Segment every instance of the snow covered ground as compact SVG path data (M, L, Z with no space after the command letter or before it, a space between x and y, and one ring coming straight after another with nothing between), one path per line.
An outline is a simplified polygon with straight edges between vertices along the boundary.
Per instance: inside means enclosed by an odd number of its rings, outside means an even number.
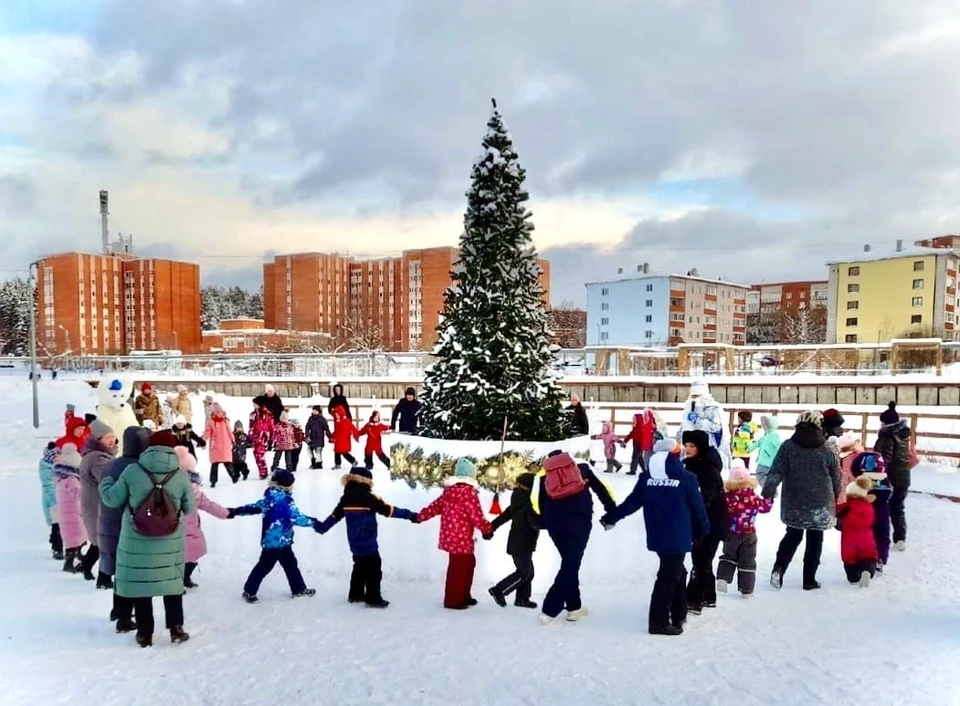
M158 631L156 647L136 649L132 636L115 635L107 618L111 597L76 576L63 574L48 553L35 465L44 441L60 433L63 404L72 400L80 411L93 410L93 394L81 383L44 383L39 434L29 425L29 385L21 380L0 380L0 443L5 452L0 472L0 494L7 508L0 518L0 563L0 704L285 704L681 704L960 704L960 686L953 674L960 652L959 565L953 559L960 530L960 505L916 494L908 499L909 552L895 555L885 575L866 591L846 586L839 557L839 532L827 533L819 593L802 592L798 564L789 571L783 591L775 594L762 579L752 601L723 595L717 609L689 620L686 634L677 639L648 637L644 628L656 561L645 549L641 517L630 518L611 532L594 532L582 571L584 599L592 614L580 623L540 627L534 611L496 607L485 589L510 569L503 530L493 542L479 542L475 594L481 605L461 614L441 608L445 557L436 548L438 522L421 526L385 519L380 522L385 595L393 604L383 613L346 604L350 559L342 525L324 537L300 529L295 546L308 584L319 590L315 598L292 601L279 568L263 585L260 605L242 603L239 588L259 553L257 517L223 521L202 517L211 553L201 561L197 588L184 599L190 642L172 648ZM324 517L339 498L339 473L303 470L294 492L302 511ZM394 484L383 470L376 472L377 492L396 505L418 509L438 494ZM776 510L759 521L759 571L768 573L782 530ZM261 496L263 483L252 480L207 491L216 502L233 506ZM535 600L541 600L559 559L545 535L536 556ZM609 479L620 500L630 491L631 479L620 476ZM246 401L227 400L228 413L246 416Z

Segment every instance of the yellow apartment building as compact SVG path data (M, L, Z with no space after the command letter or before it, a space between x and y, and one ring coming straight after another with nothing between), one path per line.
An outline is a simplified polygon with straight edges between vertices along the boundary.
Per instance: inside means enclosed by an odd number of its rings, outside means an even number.
M945 249L919 248L904 250L899 248L891 254L872 254L866 251L861 258L829 263L827 342L844 344L886 342L892 339L911 337L937 337L952 341L960 339L956 325L958 256L954 251Z

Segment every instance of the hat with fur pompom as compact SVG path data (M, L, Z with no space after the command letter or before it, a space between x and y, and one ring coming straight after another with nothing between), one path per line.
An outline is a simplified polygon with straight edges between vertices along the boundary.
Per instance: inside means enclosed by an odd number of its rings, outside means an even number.
M854 450L862 444L859 436L851 432L847 432L837 438L837 442L836 442L839 453L847 453Z
M737 482L750 479L751 475L742 458L736 458L731 461L729 476L729 480L733 482Z
M880 420L882 424L894 424L900 421L900 417L896 409L896 401L892 401L888 403L888 409L881 413Z
M81 456L77 449L76 445L72 443L68 443L63 445L58 456L56 458L55 463L71 468L79 468L81 464L82 460Z
M195 471L197 466L197 461L189 452L186 446L177 446L174 450L177 455L180 469L187 471Z
M853 498L857 498L864 499L868 497L869 492L874 486L874 481L865 475L862 475L853 482L848 485L846 489L846 495L848 499Z

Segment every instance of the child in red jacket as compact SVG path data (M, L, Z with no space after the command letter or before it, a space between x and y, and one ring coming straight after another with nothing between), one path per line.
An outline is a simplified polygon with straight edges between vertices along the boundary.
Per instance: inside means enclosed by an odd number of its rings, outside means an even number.
M445 587L444 608L462 610L477 604L471 593L473 577L476 565L474 529L479 529L483 536L493 533L492 525L485 519L478 498L478 485L476 479L477 467L466 458L460 458L457 463L454 476L446 478L444 494L417 514L417 522L423 522L437 515L441 516L439 548L449 553L449 560Z
M653 447L658 438L658 420L654 410L647 408L642 413L634 414L634 425L629 434L624 438L623 442L632 441L633 447L629 475L636 475L638 466L645 472L647 468L647 463L652 453ZM664 438L661 433L659 438Z
M360 439L352 420L347 415L343 407L337 406L332 411L334 419L333 441L335 458L334 470L340 469L342 457L346 459L352 466L356 466L356 460L351 453L353 438Z
M873 529L875 516L872 504L876 497L870 494L874 484L873 480L865 475L861 475L846 487L846 503L840 511L842 515L841 544L841 556L848 581L863 588L867 588L875 574L878 558L878 551Z
M379 412L374 411L371 415L368 421L358 432L357 437L367 435L364 453L365 466L368 470L372 470L373 466L373 457L374 453L389 470L390 467L390 458L384 454L382 443L382 435L390 433L390 427L382 423Z

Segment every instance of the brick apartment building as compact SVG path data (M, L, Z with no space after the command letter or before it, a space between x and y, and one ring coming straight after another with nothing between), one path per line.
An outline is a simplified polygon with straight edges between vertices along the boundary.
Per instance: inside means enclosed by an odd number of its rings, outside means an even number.
M133 350L179 350L185 353L198 353L201 347L200 324L200 268L194 264L153 258L139 259L129 253L94 254L69 252L47 256L39 262L37 274L38 304L38 343L41 353L56 355L71 351L75 355L121 355Z
M756 284L751 286L747 296L747 314L753 314L770 313L778 311L786 311L794 313L804 308L816 309L821 308L825 309L827 305L829 285L827 281L794 281L787 282Z
M334 341L348 345L351 339L378 339L381 349L397 351L430 349L434 346L446 289L451 283L450 274L459 252L456 247L404 250L401 256L361 260L334 254L304 253L276 256L272 262L264 264L264 324L267 329L320 332L329 335ZM549 302L549 262L540 260L545 302Z
M266 328L264 320L248 318L221 319L217 330L207 330L202 332L203 352L208 353L246 354L257 353L311 353L329 349L330 338L328 334L311 331L274 330Z

